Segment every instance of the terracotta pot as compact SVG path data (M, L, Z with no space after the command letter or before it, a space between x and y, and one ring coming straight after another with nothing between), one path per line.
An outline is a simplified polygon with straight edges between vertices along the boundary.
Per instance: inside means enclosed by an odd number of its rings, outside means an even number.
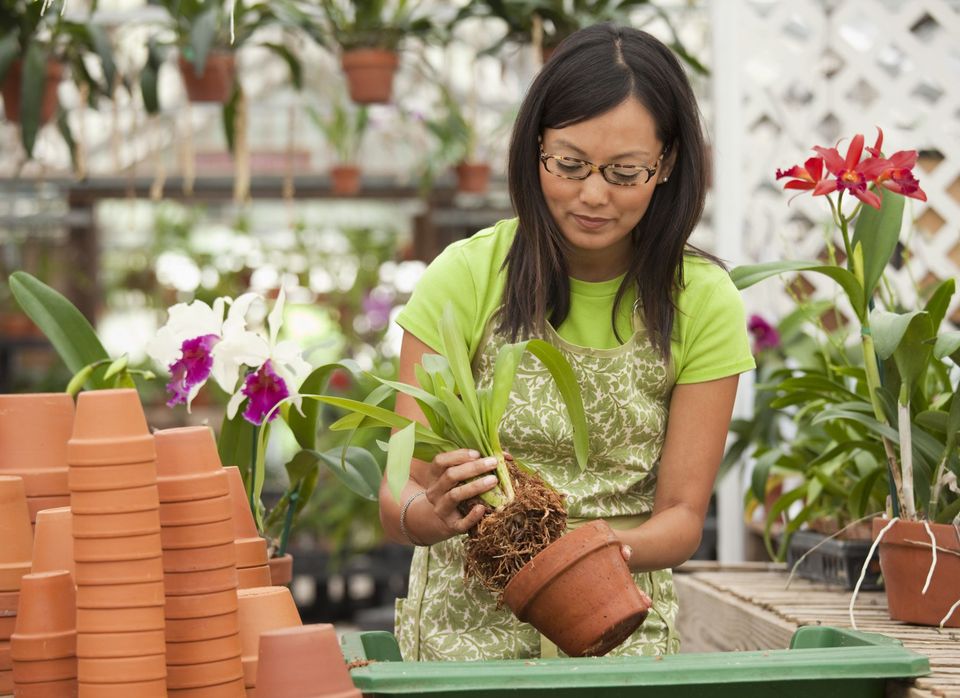
M176 503L186 503L217 498L229 494L229 486L223 476L223 472L211 472L191 476L159 477L157 482L160 500L163 504Z
M89 514L80 514L73 510L73 534L75 538L111 538L123 535L146 535L160 530L159 506L156 508L131 512L125 512L93 515Z
M22 478L15 476L0 476L0 529L3 533L3 544L0 548L0 592L8 592L20 590L20 578L30 571L33 540L33 535Z
M237 571L238 589L246 589L271 586L271 574L269 566L265 564L264 565L249 567L238 567Z
M69 490L62 495L34 497L28 496L26 500L28 510L31 524L35 524L36 518L40 511L70 506Z
M214 616L184 619L167 618L165 632L167 642L188 642L227 636L239 633L239 621L237 612L233 612Z
M107 684L163 679L166 675L166 663L164 654L107 658L80 658L78 662L78 676L81 682L94 683L109 683Z
M213 51L208 54L203 72L198 74L194 66L181 55L177 58L185 89L190 102L207 102L226 103L230 99L235 81L236 71L235 55L231 52L223 51Z
M299 626L302 622L290 591L285 587L261 587L259 588L242 589L238 592L239 610L239 625L246 686L256 686L257 664L260 634L266 631Z
M7 642L15 630L16 620L16 604L14 604L14 610L5 613L0 611L0 643ZM19 597L19 592L15 592L16 596Z
M78 608L76 614L78 635L92 633L130 633L164 629L164 618L163 605L156 605L132 608L88 609Z
M341 64L347 80L350 97L356 104L387 103L391 102L393 78L399 64L399 57L395 52L381 49L356 49L343 52Z
M79 658L107 658L156 655L165 652L165 635L163 630L145 630L141 631L104 633L82 633L77 636L77 648L76 653Z
M164 579L165 591L167 596L178 596L208 594L225 591L237 588L238 582L237 569L232 566L226 566L218 569L202 570L190 572L164 572Z
M78 672L78 662L75 656L62 658L36 661L16 661L13 665L13 676L14 684L18 688L22 685L43 682L63 681L77 678Z
M224 661L235 658L238 668L242 671L239 658L241 653L240 639L238 634L234 634L223 637L203 640L182 642L170 642L166 644L166 656L168 665L179 666L193 664L203 664Z
M243 676L243 670L239 656L223 660L201 664L183 665L171 665L167 667L167 686L172 689L188 689L239 681Z
M237 565L240 568L246 568L266 565L268 562L268 550L266 540L258 536L256 537L237 539L235 542Z
M99 562L76 562L75 580L78 585L101 585L130 584L163 581L162 557L157 557L138 560Z
M160 430L154 433L157 455L157 476L165 478L183 476L189 476L212 472L221 472L222 468L213 431L208 426L193 426Z
M259 645L259 657L256 688L259 694L269 696L282 696L290 698L317 698L324 696L343 698L360 698L361 692L355 688L346 665L334 627L330 624L314 624L298 627L268 631L261 634Z
M357 194L361 188L361 172L360 168L352 165L344 164L340 164L330 168L330 174L332 186L332 190L334 194L344 196L351 196Z
M17 475L23 478L25 490L28 500L32 499L54 497L63 497L69 494L68 468L57 469L7 470L1 470L0 474Z
M199 548L163 550L163 567L165 573L196 572L236 566L236 555L234 542L224 544Z
M67 462L71 466L125 464L155 461L156 455L153 436L149 432L137 392L133 389L83 391L78 396L72 434L67 444Z
M75 657L77 652L77 634L75 629L61 633L49 633L29 635L18 635L16 643L12 641L9 645L11 657L16 661L41 661L71 657Z
M68 477L69 491L80 492L122 490L147 487L156 484L156 473L154 461L146 461L141 463L95 466L77 466L70 468Z
M76 678L59 681L41 682L29 684L21 684L16 687L15 698L76 698L78 691L78 687Z
M517 573L504 590L504 601L521 621L529 622L569 656L602 656L621 643L640 626L649 611L650 603L639 591L620 552L620 542L604 521L593 521L566 534L539 553Z
M22 86L22 60L17 59L11 65L0 88L3 96L5 117L9 122L20 123L21 98ZM47 123L52 117L58 106L58 88L63 72L63 64L49 59L46 66L43 98L41 103L40 118L41 125Z
M167 596L165 602L165 618L170 619L176 619L199 618L229 613L238 611L238 595L235 589L225 591L187 596Z
M923 522L901 521L896 522L884 535L879 545L880 561L891 619L936 627L960 598L960 532L954 525L929 523L938 547L937 564L927 594L922 594L932 559L930 540ZM955 628L960 627L960 609L955 609L943 625ZM874 539L890 520L875 518L873 522Z
M0 670L0 695L5 695L12 694L14 687L12 674L12 670Z
M236 539L256 538L260 536L250 506L240 471L235 465L223 468L227 474L233 507L233 517Z
M146 511L159 508L158 490L155 483L147 486L117 490L105 491L72 491L70 497L70 505L74 513L79 514L96 515L126 513L141 511Z
M26 394L0 395L0 414L4 415L0 422L0 474L10 474L6 471L53 470L65 470L67 466L66 455L66 444L72 432L74 409L73 399L66 393L36 393Z
M59 636L76 630L76 598L74 584L71 574L64 570L24 575L17 616L16 630L10 640L14 643L22 635L28 638L40 635L54 635Z
M106 538L75 538L74 543L74 556L75 562L95 562L128 561L157 558L161 553L161 537L158 531L143 535Z
M186 526L172 526L162 527L160 535L163 551L178 550L224 545L233 541L233 523L230 517L226 519L209 523Z
M190 526L211 523L224 520L232 520L232 500L228 494L217 497L187 501L166 502L161 499L160 516L161 526ZM221 472L225 488L226 488L226 472Z
M38 511L34 535L31 572L36 573L58 570L68 570L72 576L75 572L73 552L73 536L72 515L69 507L60 507Z
M79 586L77 590L77 607L94 609L125 608L164 605L165 601L164 587L162 581L126 584L84 585Z
M268 562L270 570L271 582L271 586L287 586L291 583L293 576L293 556L288 553L282 556L270 558Z
M237 680L222 684L189 689L168 689L168 694L169 698L244 698L244 686L242 678ZM245 697L249 698L249 694Z
M78 684L78 698L168 698L166 679L143 681L124 683L100 684L87 682Z
M490 176L490 166L485 163L473 163L461 162L455 169L457 177L457 185L460 192L485 194L488 189Z

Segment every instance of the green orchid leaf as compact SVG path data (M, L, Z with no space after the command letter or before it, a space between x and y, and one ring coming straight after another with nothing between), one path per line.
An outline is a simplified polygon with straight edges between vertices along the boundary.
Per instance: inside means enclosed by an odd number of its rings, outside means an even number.
M445 307L439 326L444 355L448 362L456 384L457 390L470 417L475 425L480 423L480 412L476 392L476 388L467 351L467 344L454 312L452 305L448 303Z
M78 151L76 142L69 124L68 111L61 106L58 106L55 119L57 128L67 146L71 161L71 165L75 172L78 170Z
M493 443L494 439L499 445L499 426L508 405L514 382L517 369L527 348L527 343L523 342L515 344L505 344L499 350L495 361L493 382L489 405L488 426L487 424L488 437Z
M391 411L374 405L352 399L332 396L304 394L300 396L306 399L317 400L321 402L362 414L371 419L380 426L389 427L395 429L402 429L414 422ZM428 444L448 446L449 442L424 425L415 422L417 440Z
M933 356L938 360L942 360L948 356L952 358L954 362L960 365L960 357L953 356L960 351L960 331L951 331L940 334L937 338L933 350Z
M367 500L376 501L378 497L381 475L380 469L375 459L366 449L355 447L348 447L345 460L341 460L341 448L337 447L326 452L316 454L332 473L352 491Z
M449 413L451 418L450 423L460 438L458 439L460 447L475 449L485 456L492 455L492 448L487 444L484 436L480 433L479 424L470 414L464 404L447 388L442 388L439 396Z
M145 109L150 114L157 114L160 110L158 91L158 83L159 71L163 61L163 56L155 39L151 39L147 46L147 60L141 71L140 78L141 93Z
M794 261L776 261L759 264L738 266L729 273L738 289L742 290L770 277L789 272L800 271L808 271L818 273L829 277L839 284L849 300L854 311L859 319L863 320L866 316L866 306L862 287L853 274L847 270L839 267L812 262Z
M316 444L320 405L316 401L306 400L301 403L301 411L292 408L285 419L300 447L307 450L314 449ZM329 363L315 369L307 376L299 387L298 392L302 394L320 393L324 389L332 373L336 370L343 368L337 363Z
M74 397L82 390L84 385L89 381L95 369L102 362L97 362L84 367L73 376L66 387L64 391Z
M21 139L27 156L31 157L36 138L41 126L41 115L43 99L47 79L46 68L49 56L47 52L40 42L35 41L30 43L23 60L21 82Z
M527 350L536 356L547 368L555 382L565 405L573 427L573 438L576 458L581 470L585 469L589 456L589 437L585 411L579 386L572 368L559 350L543 340L534 339L527 341Z
M295 54L286 46L281 44L264 42L259 45L270 50L287 64L290 74L290 81L294 88L299 91L303 89L302 68L302 64Z
M231 420L225 414L221 425L220 434L217 442L218 452L221 462L225 466L237 466L242 473L247 473L251 463L254 450L255 426L242 417L242 413L238 412Z
M424 369L428 374L434 384L432 392L437 395L438 389L438 382L444 384L456 393L455 379L451 370L450 365L446 358L441 355L435 354L424 354L421 358L421 362Z
M899 239L904 207L904 197L878 187L877 191L881 196L881 206L879 210L867 205L861 207L855 223L855 231L851 243L854 248L860 243L863 250L863 270L864 276L863 301L864 305L869 301L881 277L895 250Z
M932 324L936 328L940 327L948 311L950 302L956 290L956 281L952 277L938 284L928 300L924 308L930 316Z
M901 314L877 310L870 314L871 333L874 339L875 350L879 359L886 360L893 356L908 330L912 322L921 315L926 315L929 322L929 317L925 311L919 310Z
M242 96L242 90L239 81L234 84L230 99L223 105L222 116L223 129L229 152L235 155L236 133L236 117Z
M307 449L301 449L284 465L291 487L296 485L305 478L318 467L321 461L320 454L315 451Z
M75 374L91 364L110 358L89 322L72 303L57 291L25 272L17 271L10 275L9 287L21 308L49 340L70 371ZM94 372L88 386L94 388L106 387L103 381Z
M195 75L201 76L205 69L207 57L213 46L218 27L218 19L219 7L213 5L194 19L190 26L189 37L189 45L191 52L191 62Z
M395 500L399 502L404 487L409 479L411 461L414 455L414 448L416 437L415 427L416 423L413 422L393 434L390 439L386 467L386 476L388 488Z
M867 508L871 499L873 490L876 484L886 473L886 469L882 464L878 464L865 475L857 480L850 492L847 502L848 501L853 517L857 518L861 518L868 513Z
M771 469L777 462L782 455L782 451L778 448L774 448L758 457L755 462L751 477L751 485L750 490L755 499L761 503L765 501L767 482L769 478Z
M20 51L19 42L16 30L12 30L3 35L0 35L0 82L4 81L11 66L15 60L19 57Z
M125 353L124 355L109 364L109 365L103 376L104 381L109 380L127 369L129 362L129 357Z
M902 314L875 311L871 316L871 331L874 338L877 355L882 359L888 359L892 355L898 369L905 393L908 397L926 369L932 356L933 348L929 342L936 334L929 314L924 311L918 311Z
M113 55L113 51L109 37L103 26L90 22L83 25L84 29L88 36L90 45L100 60L104 78L105 91L107 95L112 93L117 71Z
M414 369L416 379L419 386L424 390L432 394L436 395L431 376L421 364L415 364Z

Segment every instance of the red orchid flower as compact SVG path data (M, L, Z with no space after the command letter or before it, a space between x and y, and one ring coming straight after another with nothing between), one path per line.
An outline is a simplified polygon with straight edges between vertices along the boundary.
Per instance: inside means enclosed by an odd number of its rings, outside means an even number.
M923 201L928 200L924 191L919 188L919 184L912 171L916 164L918 155L916 150L898 151L887 159L889 165L877 176L876 183L898 194ZM877 126L878 136L873 148L866 148L874 157L882 158L883 131Z
M824 195L838 190L847 191L864 203L879 209L881 204L881 199L877 194L868 190L868 183L876 181L878 176L889 166L889 161L874 155L871 151L871 156L861 161L861 157L864 149L864 136L858 133L852 140L845 157L841 157L837 149L817 146L813 148L823 159L827 169L835 177L821 179L814 188L813 195ZM882 136L877 142L882 145Z
M784 189L813 190L822 177L824 161L819 157L811 157L805 161L803 166L796 165L785 170L777 169L776 174L776 180L787 177L792 179L784 184Z

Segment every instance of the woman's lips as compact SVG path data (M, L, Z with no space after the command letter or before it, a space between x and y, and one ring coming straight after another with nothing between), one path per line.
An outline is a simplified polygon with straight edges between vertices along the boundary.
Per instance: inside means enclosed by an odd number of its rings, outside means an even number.
M593 230L601 227L608 223L611 219L603 218L596 218L572 214L577 223L583 228Z

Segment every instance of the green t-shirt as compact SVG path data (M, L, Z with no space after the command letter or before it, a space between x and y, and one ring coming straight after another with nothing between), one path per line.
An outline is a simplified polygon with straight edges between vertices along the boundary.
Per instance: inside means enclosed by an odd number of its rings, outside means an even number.
M446 303L451 302L468 343L468 353L473 357L483 339L488 322L500 306L505 280L501 267L517 231L518 219L509 219L448 246L429 266L420 280L410 300L397 317L400 326L436 351L441 351L438 323ZM755 364L750 350L742 299L726 271L708 260L688 255L684 261L684 287L678 295L671 349L674 382L682 384L708 381L754 369ZM556 332L568 343L593 349L611 349L620 345L611 323L613 303L622 278L594 283L570 278L571 301L569 314ZM633 334L631 314L636 296L635 288L627 292L620 306L617 321L620 336L625 340Z

